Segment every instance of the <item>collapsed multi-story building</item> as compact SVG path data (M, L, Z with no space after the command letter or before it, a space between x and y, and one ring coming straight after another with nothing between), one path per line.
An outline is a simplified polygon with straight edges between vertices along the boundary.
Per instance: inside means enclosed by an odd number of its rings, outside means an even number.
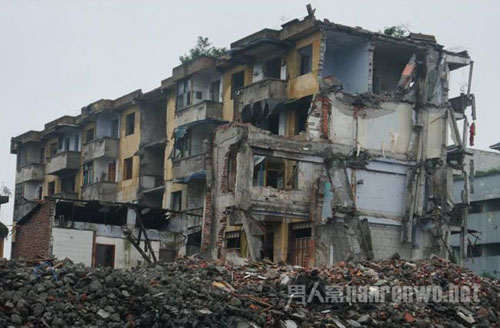
M468 213L468 238L465 243L465 256L463 264L478 274L485 274L496 278L500 278L500 237L498 230L500 223L500 191L498 187L500 184L500 153L475 149L471 149L473 164L469 167L470 177L470 197L469 195L470 207ZM453 188L454 196L457 207L464 206L462 194L464 180L462 176L456 175ZM451 245L455 252L455 257L459 257L461 244L459 236L453 236L451 240ZM500 150L500 142L490 147L491 149Z
M139 90L114 100L102 100L84 107L78 117L67 116L46 124L44 131L31 131L12 139L11 152L19 155L14 219L27 221L43 198L53 204L52 223L71 215L69 204L86 208L97 202L103 212L114 208L115 219L100 224L128 225L134 235L132 216L145 214L157 241L154 251L169 258L200 253L216 258L240 256L257 260L263 258L303 265L329 265L347 257L386 258L396 253L405 258L422 258L434 253L448 256L450 233L466 231L457 217L452 194L453 170L462 170L466 153L467 108L472 106L475 120L474 96L470 92L451 99L447 96L450 72L472 64L467 52L456 53L445 50L432 36L419 34L398 38L319 20L310 14L301 20L296 19L282 25L280 30L265 29L232 43L228 53L218 58L200 57L174 68L170 77L162 81L160 87L148 93ZM108 230L82 224L77 229L94 231L98 235ZM464 132L460 133L457 122L464 119ZM89 221L81 210L78 220ZM120 211L116 206L124 206L133 211ZM48 254L54 246L48 237ZM95 248L95 241L87 246Z

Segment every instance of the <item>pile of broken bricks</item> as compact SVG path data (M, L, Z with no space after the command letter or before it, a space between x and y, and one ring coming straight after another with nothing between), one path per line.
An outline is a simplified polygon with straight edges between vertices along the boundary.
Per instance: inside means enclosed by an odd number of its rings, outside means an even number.
M108 268L88 268L70 261L49 261L35 265L26 262L0 260L0 327L261 327L440 327L500 327L499 306L500 285L497 281L478 276L445 260L434 258L412 262L395 258L384 261L342 262L331 268L307 268L263 262L231 265L218 261L209 261L193 258L182 258L173 263L151 266L143 266L130 270L115 270ZM365 286L374 287L425 286L431 285L445 288L450 285L476 287L477 299L467 302L439 302L431 300L424 302L404 302L392 299L393 295L388 295L383 302L370 301L364 302L354 301L326 302L329 286ZM304 286L306 300L297 298L297 286Z

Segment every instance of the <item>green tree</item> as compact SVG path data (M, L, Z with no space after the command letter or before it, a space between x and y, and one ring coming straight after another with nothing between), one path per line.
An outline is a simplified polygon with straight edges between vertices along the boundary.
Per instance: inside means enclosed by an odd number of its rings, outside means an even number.
M190 62L198 58L203 56L214 57L218 57L224 54L228 50L225 48L220 48L213 46L211 42L209 41L208 37L199 36L197 41L196 46L189 50L188 54L181 55L179 58L182 64Z
M407 25L399 24L401 25L396 25L384 28L383 34L394 37L399 38L403 38L408 36L410 32L408 27Z

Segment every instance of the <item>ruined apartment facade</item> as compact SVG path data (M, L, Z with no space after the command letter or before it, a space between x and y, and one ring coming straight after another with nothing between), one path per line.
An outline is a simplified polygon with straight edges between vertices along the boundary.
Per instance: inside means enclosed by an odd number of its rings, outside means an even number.
M465 109L471 105L472 94L453 99L448 98L449 72L472 64L467 54L447 52L432 36L413 34L406 38L396 38L318 20L312 15L285 23L280 30L265 29L232 43L229 52L218 58L202 57L174 68L170 77L162 81L160 87L145 94L139 90L115 100L102 100L84 107L78 117L65 117L47 124L42 132L31 131L12 139L11 152L18 155L15 219L21 219L45 196L55 196L59 199L96 200L102 202L136 203L146 207L166 209L168 225L163 225L157 251L176 256L204 253L216 258L239 256L305 265L329 265L347 257L387 258L398 252L403 258L422 258L434 253L446 256L453 226L452 170L462 167L465 149L463 133L458 132L457 120L466 118ZM59 156L64 156L59 167L51 163ZM450 132L455 146L447 145Z

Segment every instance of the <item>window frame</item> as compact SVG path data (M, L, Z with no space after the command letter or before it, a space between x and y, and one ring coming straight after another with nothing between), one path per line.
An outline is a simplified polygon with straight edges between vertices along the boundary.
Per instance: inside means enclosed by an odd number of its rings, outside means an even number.
M131 157L125 158L123 161L123 171L122 178L123 176L123 181L129 180L133 178L133 156Z
M310 44L305 46L298 49L297 48L298 56L298 61L299 67L298 76L300 76L308 74L312 72L312 63L313 53L312 44ZM306 61L307 59L307 67L302 66ZM304 58L306 56L309 58Z
M93 267L97 268L97 249L99 246L104 247L108 247L112 249L112 255L111 264L111 268L114 268L115 264L116 252L116 245L112 244L107 244L95 243L93 258ZM108 267L106 266L101 266L104 267Z
M89 143L95 139L95 128L92 127L92 128L87 129L85 135L85 143Z
M125 124L125 136L133 135L135 132L135 116L136 112L132 112L132 113L126 115Z
M235 91L245 86L245 70L241 70L237 72L236 72L231 75L231 99L235 98L234 97ZM241 85L236 86L236 79L234 78L241 74Z

